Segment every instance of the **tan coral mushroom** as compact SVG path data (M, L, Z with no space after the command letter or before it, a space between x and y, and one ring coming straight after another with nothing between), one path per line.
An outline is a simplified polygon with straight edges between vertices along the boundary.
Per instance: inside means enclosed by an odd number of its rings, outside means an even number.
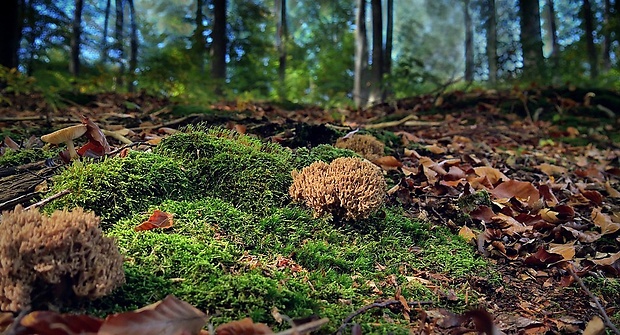
M76 296L94 299L110 293L115 288L124 283L123 259L113 239L104 236L99 226L99 219L93 214L78 208L71 212L63 211L55 211L49 218L34 210L25 211L18 205L14 211L3 213L0 229L4 232L0 236L0 302L0 311L18 311L30 307L32 293L56 287L70 287Z
M347 220L354 220L368 217L383 205L385 198L387 185L380 169L373 164L365 160L357 158L338 158L328 165L322 161L316 162L305 168L301 172L293 171L293 182L288 192L295 201L304 202L307 206L313 209L316 217L320 216L327 212L332 213L335 217Z
M49 134L41 136L41 141L53 144L57 144L66 143L70 158L73 159L77 158L78 156L74 146L73 140L83 135L87 130L87 126L83 124L80 124L61 129Z
M370 161L374 161L374 160L384 156L384 149L385 145L380 141L372 135L358 134L354 134L350 137L339 138L334 146L338 148L349 149L354 151Z

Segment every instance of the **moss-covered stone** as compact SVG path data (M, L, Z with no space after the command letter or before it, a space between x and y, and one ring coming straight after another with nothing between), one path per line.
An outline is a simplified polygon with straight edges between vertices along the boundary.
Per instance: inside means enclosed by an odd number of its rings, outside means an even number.
M182 161L197 189L207 195L224 199L245 210L253 212L263 212L272 207L284 205L289 201L288 188L291 184L292 154L290 150L273 143L264 143L255 138L219 128L207 129L191 128L184 132L178 133L163 140L155 150L156 153Z
M131 309L157 301L170 293L214 315L210 321L217 324L248 316L258 322L274 323L270 313L273 307L290 317L306 317L312 314L330 318L330 324L319 333L331 334L350 312L376 299L389 299L395 295L395 287L388 281L396 280L407 300L437 300L437 294L418 282L407 279L421 271L438 272L464 282L468 276L487 272L486 263L475 256L472 247L442 228L429 233L428 227L405 217L396 209L386 209L384 213L349 225L337 225L325 218L315 219L309 211L293 206L274 209L270 215L262 216L242 211L220 199L208 197L197 201L165 201L155 208L174 214L174 225L171 229L135 232L133 228L148 217L146 213L122 220L107 232L117 239L121 253L125 255L127 284L112 295L85 306L88 313L100 315ZM355 319L363 325L365 333L406 332L409 325L400 315L392 315L393 323L376 321L381 319L369 312ZM450 308L457 309L465 307L464 292L459 291L460 300Z
M50 194L66 189L71 190L70 194L52 202L46 207L46 211L51 211L55 209L81 207L95 212L106 226L123 217L146 209L149 205L160 202L164 199L176 199L184 197L190 191L190 180L180 164L172 159L151 153L137 152L132 152L125 158L109 158L97 163L76 161L59 174L53 178L53 185Z

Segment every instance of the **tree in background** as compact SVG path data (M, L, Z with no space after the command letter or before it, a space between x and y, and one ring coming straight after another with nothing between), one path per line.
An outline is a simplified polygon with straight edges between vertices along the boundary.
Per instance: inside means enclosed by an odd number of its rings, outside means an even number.
M0 2L0 29L3 33L0 33L0 65L9 68L16 68L18 65L18 50L21 34L21 26L19 18L19 0L4 0Z
M124 0L116 0L115 3L116 6L115 11L116 15L115 34L115 38L114 49L116 53L116 61L118 62L119 70L117 75L115 78L115 84L119 90L123 85L123 76L125 75L124 52L123 40L124 12Z
M130 92L134 92L135 86L135 77L137 68L138 54L138 43L137 28L136 17L135 13L134 0L127 0L130 16L130 48L129 71L129 77L127 89Z
M551 60L554 75L556 73L559 66L559 47L557 35L556 12L555 14L554 0L546 0L545 7L543 11L545 15L544 14L545 30L545 47L549 49L548 56Z
M192 40L192 49L195 57L195 61L198 65L201 74L204 74L205 53L207 49L205 34L206 28L204 22L204 16L203 12L204 0L196 0L196 11L194 20L195 24L194 32Z
M71 74L75 77L79 77L80 67L80 56L81 34L82 17L83 5L83 0L75 0L75 5L71 39L70 46L70 55L69 70Z
M523 73L526 78L534 78L539 76L540 71L543 67L543 59L542 46L539 4L538 0L519 0L519 8L521 32L520 37L522 47L523 61Z
M497 28L496 17L495 0L486 0L486 52L488 68L488 74L490 84L496 84L498 77L498 71L497 48Z
M104 11L104 25L102 33L102 39L100 55L100 63L102 64L106 63L108 55L108 42L107 40L108 36L108 32L109 20L111 8L111 0L107 0L106 5Z
M605 72L609 71L611 68L611 62L612 42L613 44L612 35L611 23L612 19L612 6L610 0L604 0L603 19L603 38L602 65Z
M470 10L470 0L464 0L464 12L465 34L465 73L464 77L466 81L470 83L473 82L474 76L474 40L473 25Z
M286 75L286 66L287 50L286 46L288 38L287 9L286 0L275 0L275 9L274 11L276 19L276 36L275 43L278 54L278 76L279 80L278 87L278 97L281 99L286 99L286 87L285 83Z
M594 41L594 28L592 8L589 0L583 0L582 10L581 13L583 18L584 30L584 35L586 42L586 47L590 69L589 70L591 79L595 79L598 75L598 63L597 52Z
M216 83L215 93L219 95L223 95L223 86L226 79L226 50L227 46L226 25L226 10L227 4L226 0L213 0L213 11L214 15L213 24L213 28L211 36L212 40L211 51L211 74Z
M366 24L366 0L357 0L357 7L355 25L356 25L355 36L356 45L355 52L354 86L353 97L355 106L359 108L366 105L368 101L368 87L366 82L368 67L368 48Z
M380 102L382 97L383 81L383 69L384 71L383 56L384 52L383 45L383 24L382 18L383 16L381 0L371 0L372 24L372 62L371 67L370 88L369 103L373 103Z

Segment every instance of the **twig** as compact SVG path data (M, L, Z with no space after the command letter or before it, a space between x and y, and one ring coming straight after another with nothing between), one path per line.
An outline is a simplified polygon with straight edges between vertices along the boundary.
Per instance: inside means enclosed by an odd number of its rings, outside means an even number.
M2 203L0 203L0 210L2 210L6 209L15 205L29 200L35 197L39 192L32 192L30 193L24 194L12 199L6 201Z
M52 201L59 198L71 193L70 189L65 189L47 198L43 199L38 202L31 205L24 209L28 210L43 206Z
M124 145L114 150L113 150L106 154L109 157L113 156L123 150L127 148L133 147L141 145L147 145L145 146L155 147L156 145L145 142L139 142L141 141L137 142L133 142L129 144Z
M321 328L321 327L329 322L329 318L324 318L317 320L302 324L275 334L273 335L285 335L304 334L312 332L317 330Z
M2 334L5 335L12 335L17 334L18 331L20 326L21 320L29 313L29 309L22 309L18 315L9 326Z
M350 322L357 316L362 314L371 309L376 308L383 308L388 307L394 305L400 305L403 303L398 300L388 300L381 302L373 303L362 307L347 316L343 321L341 325L337 330L335 334L341 335L345 329ZM429 301L411 301L406 303L411 306L429 305L433 303Z
M377 129L393 127L401 125L412 119L416 117L416 115L412 114L411 114L399 120L394 121L390 121L374 124L370 124L363 126L363 128L368 129Z
M620 335L620 331L612 322L606 312L599 299L586 287L584 283L579 276L575 273L571 263L568 267L568 271L576 282L580 285L581 289L585 292L596 305L603 320L606 326L614 332L615 334Z

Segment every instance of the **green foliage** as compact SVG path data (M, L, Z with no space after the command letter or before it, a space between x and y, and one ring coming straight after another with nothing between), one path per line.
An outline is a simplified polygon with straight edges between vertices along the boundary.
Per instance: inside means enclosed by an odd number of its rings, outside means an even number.
M182 160L184 165L190 171L190 178L198 189L214 197L221 197L245 210L254 211L263 211L275 205L282 205L288 201L288 188L292 182L291 171L292 155L290 151L276 144L264 143L257 139L220 128L205 130L198 128L188 128L186 132L178 133L163 140L161 144L155 149L156 153L169 157Z
M312 314L330 318L331 322L320 334L331 334L345 316L369 300L393 298L395 287L385 284L389 277L394 275L406 299L417 300L436 300L436 295L427 288L405 278L412 269L442 273L462 280L473 274L487 273L487 264L475 256L470 246L444 229L429 232L428 227L405 217L396 209L386 209L384 217L377 216L346 226L337 226L325 218L314 219L310 212L295 206L275 208L266 216L254 215L240 210L231 204L216 198L205 197L196 201L165 201L154 208L174 214L174 226L170 229L135 232L133 228L147 218L149 214L139 214L120 221L106 233L116 238L121 252L126 258L127 284L109 296L84 306L88 313L100 315L131 309L157 301L168 294L172 294L213 315L212 322L218 324L249 316L255 321L274 325L270 312L274 307L290 317L306 317ZM370 313L356 319L365 329L377 333L405 331L410 326L402 317L392 313L393 322L377 322L377 316ZM411 252L412 247L419 247L420 253ZM373 285L377 285L383 292L378 294ZM458 303L465 306L462 298Z
M309 149L306 147L298 148L294 153L294 160L293 164L296 169L301 169L311 164L316 161L322 161L329 163L334 160L341 157L361 157L352 150L336 148L330 145L324 144L319 145Z
M55 157L63 150L59 148L55 150L46 150L39 148L16 150L9 149L7 148L3 155L0 158L0 167L7 167L16 166L39 161Z
M151 204L159 202L167 198L179 198L185 196L190 189L190 183L187 175L180 164L171 159L154 154L141 152L131 152L127 158L109 158L97 163L76 161L59 174L53 178L53 184L50 195L68 188L72 192L66 196L52 202L45 208L49 213L55 209L79 207L94 211L97 215L102 217L102 222L108 225L129 214L144 210Z
M33 89L34 78L23 74L15 69L16 68L10 69L0 65L0 83L3 83L4 87L0 91L1 94L7 93L11 93L16 95L25 94L29 94ZM7 102L9 100L5 100L0 94L0 103Z

